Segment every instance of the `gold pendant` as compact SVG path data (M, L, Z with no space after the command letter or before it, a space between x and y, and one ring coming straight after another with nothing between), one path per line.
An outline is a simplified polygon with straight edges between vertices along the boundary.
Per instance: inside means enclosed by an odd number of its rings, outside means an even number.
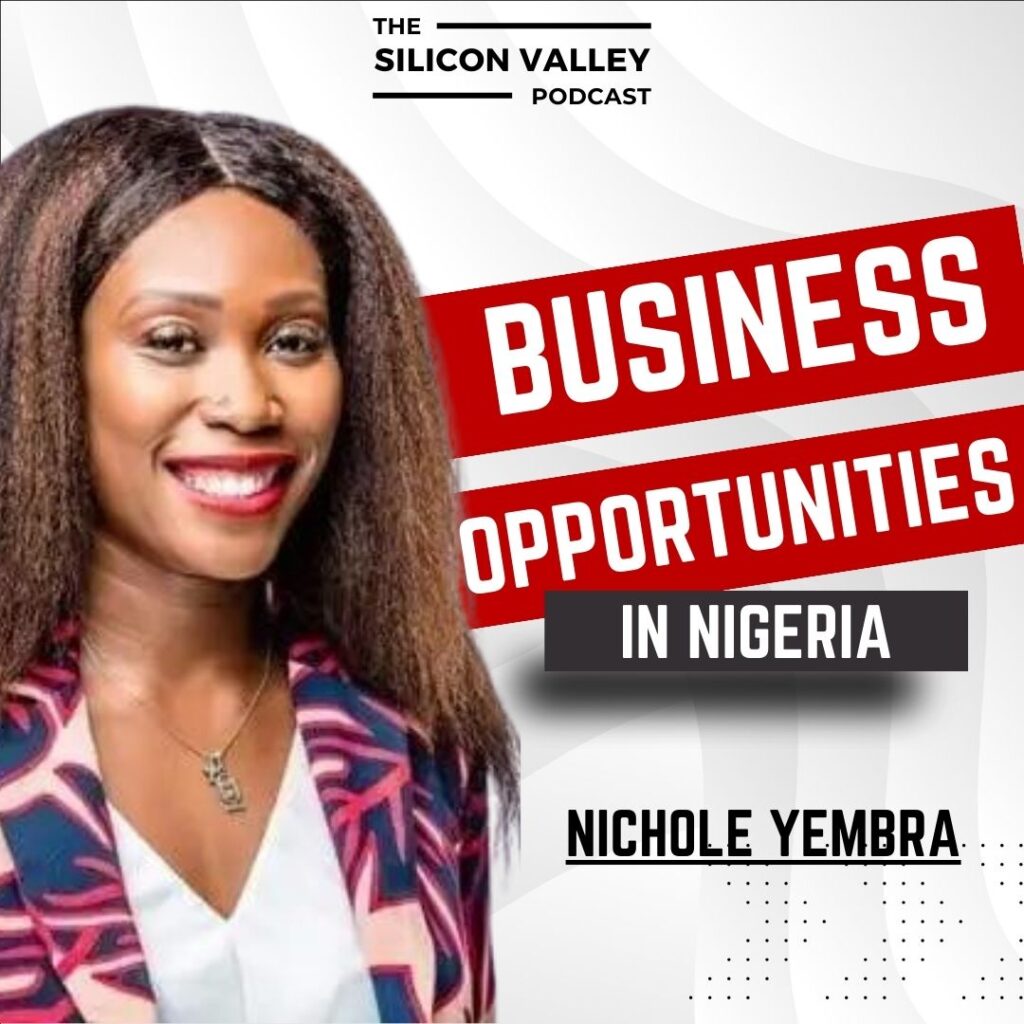
M203 755L203 773L209 784L216 789L218 799L222 808L228 813L237 813L246 810L242 792L239 784L226 767L223 756L219 751Z

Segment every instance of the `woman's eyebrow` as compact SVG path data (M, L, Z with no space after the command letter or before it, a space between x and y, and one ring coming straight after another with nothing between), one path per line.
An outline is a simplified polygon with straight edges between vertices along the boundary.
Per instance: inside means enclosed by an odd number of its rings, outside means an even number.
M211 309L219 309L222 304L220 299L215 296L199 293L160 289L146 289L139 292L126 302L118 315L122 316L137 304L149 299L164 299Z
M308 289L298 289L282 293L266 301L264 305L269 312L278 312L282 309L286 309L291 305L306 301L315 301L322 304L326 304L326 295L320 290L310 288Z
M138 303L151 299L169 300L208 309L219 309L223 306L221 299L213 295L191 292L163 289L146 289L129 298L118 314L122 316ZM326 304L326 297L322 291L310 288L293 290L279 294L267 300L264 305L269 312L277 312L299 302L310 301Z

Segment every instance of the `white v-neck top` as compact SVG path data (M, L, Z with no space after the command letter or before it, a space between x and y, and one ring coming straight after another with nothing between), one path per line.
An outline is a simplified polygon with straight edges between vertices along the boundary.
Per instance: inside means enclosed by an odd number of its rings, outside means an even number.
M111 815L123 876L157 1002L157 1019L161 1022L233 1022L237 1024L280 1024L284 1022L379 1022L377 1003L355 930L351 907L300 734L296 730L280 788L259 848L235 909L226 920L195 892L111 805Z

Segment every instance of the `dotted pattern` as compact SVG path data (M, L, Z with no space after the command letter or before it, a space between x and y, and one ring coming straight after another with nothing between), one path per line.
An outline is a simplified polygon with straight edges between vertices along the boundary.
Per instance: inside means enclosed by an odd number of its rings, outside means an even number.
M881 937L880 948L861 956L855 967L845 964L835 978L835 989L822 995L825 1002L888 1001L890 994L878 991L882 986L907 982L915 965L926 964L929 948L944 945L948 939L969 939L969 920L948 905L946 899L930 897L927 879L878 878L882 872L897 873L908 869L904 866L881 864L863 868L857 865L802 868L814 871L872 871L874 877L863 879L864 895L879 898L882 906L899 908L893 939ZM765 926L783 925L792 933L794 942L804 944L824 936L815 934L831 922L805 900L790 901L789 880L726 877L724 881L755 923L762 915ZM755 936L745 937L739 955L727 955L720 974L707 976L708 985L725 991L717 997L726 1000L750 1001L761 985L786 978L787 968L776 974L779 964L789 964L790 937ZM1000 956L989 972L978 976L974 991L961 993L961 1002L1024 1002L1024 914L1017 935L1009 937L1016 947L1016 956ZM979 866L989 872L997 868L999 888L1017 888L1017 905L1024 908L1024 843L979 843ZM960 843L963 867L917 869L938 872L969 869L968 844ZM749 871L751 864L722 864L728 875ZM713 1000L713 992L702 996L690 993L689 1000ZM930 884L941 887L941 876Z

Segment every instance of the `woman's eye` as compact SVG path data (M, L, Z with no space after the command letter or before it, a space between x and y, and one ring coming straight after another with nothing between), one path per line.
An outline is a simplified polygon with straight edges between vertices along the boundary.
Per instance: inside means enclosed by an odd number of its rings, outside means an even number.
M193 354L199 350L198 340L192 331L177 325L166 325L154 329L146 334L144 342L146 348L165 354L175 356L181 356Z
M278 332L271 340L268 347L291 357L306 357L317 354L327 345L327 335L321 330L313 328L298 328L292 327Z

